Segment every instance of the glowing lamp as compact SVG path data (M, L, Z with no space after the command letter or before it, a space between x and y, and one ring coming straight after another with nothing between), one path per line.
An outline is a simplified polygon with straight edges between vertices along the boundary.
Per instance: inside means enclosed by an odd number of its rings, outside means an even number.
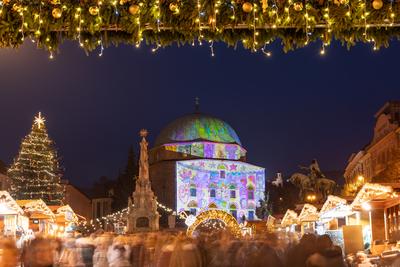
M370 204L365 202L364 203L363 202L361 206L362 208L362 209L366 211L370 211L372 208Z

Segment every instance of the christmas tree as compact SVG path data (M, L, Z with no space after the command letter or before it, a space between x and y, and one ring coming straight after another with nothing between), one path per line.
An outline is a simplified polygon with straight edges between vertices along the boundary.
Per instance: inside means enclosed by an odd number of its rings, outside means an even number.
M45 124L45 120L39 112L35 119L30 133L22 141L19 152L8 172L11 183L11 195L17 199L42 199L47 205L61 205L64 197L64 187L61 183L61 173L58 162L57 153L53 145L53 141L49 138Z

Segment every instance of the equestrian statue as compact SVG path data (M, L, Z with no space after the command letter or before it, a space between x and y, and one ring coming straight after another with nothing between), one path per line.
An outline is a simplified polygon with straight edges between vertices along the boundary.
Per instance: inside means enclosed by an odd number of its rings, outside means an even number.
M309 167L299 166L301 170L306 170L308 173L308 175L299 172L292 174L289 180L292 184L299 188L299 199L303 201L308 194L317 194L317 200L324 201L327 197L329 195L334 193L336 186L336 182L332 180L327 178L321 171L318 163L316 159L313 159Z

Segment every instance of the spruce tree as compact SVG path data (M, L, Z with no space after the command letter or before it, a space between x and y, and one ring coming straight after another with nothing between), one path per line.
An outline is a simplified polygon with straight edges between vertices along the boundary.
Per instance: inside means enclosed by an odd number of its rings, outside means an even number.
M120 210L127 207L128 203L128 197L130 197L135 189L136 182L136 178L138 174L138 164L137 159L132 146L129 147L128 157L127 162L124 171L119 173L114 189L114 198L113 207L115 211Z
M45 120L39 112L35 118L30 133L22 140L19 152L8 171L8 175L11 183L11 195L16 199L42 199L46 204L53 205L61 205L64 198L64 187L61 183L61 173L56 152L53 141L49 138L45 124Z

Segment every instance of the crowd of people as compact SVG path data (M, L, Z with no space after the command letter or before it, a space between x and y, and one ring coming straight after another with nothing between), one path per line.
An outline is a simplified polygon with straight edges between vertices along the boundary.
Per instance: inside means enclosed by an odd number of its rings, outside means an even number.
M61 239L37 237L26 244L22 249L18 249L14 240L5 238L0 240L0 267L13 267L17 266L30 267L48 267L52 266L65 267L193 267L288 267L342 267L375 266L365 259L356 255L350 260L346 261L343 256L341 248L334 245L328 235L317 236L312 234L304 234L299 241L297 235L258 234L257 237L236 239L224 230L216 234L201 234L194 238L188 238L184 233L171 232L141 233L132 235L116 236L110 233L102 233L94 234L88 237L69 237Z

